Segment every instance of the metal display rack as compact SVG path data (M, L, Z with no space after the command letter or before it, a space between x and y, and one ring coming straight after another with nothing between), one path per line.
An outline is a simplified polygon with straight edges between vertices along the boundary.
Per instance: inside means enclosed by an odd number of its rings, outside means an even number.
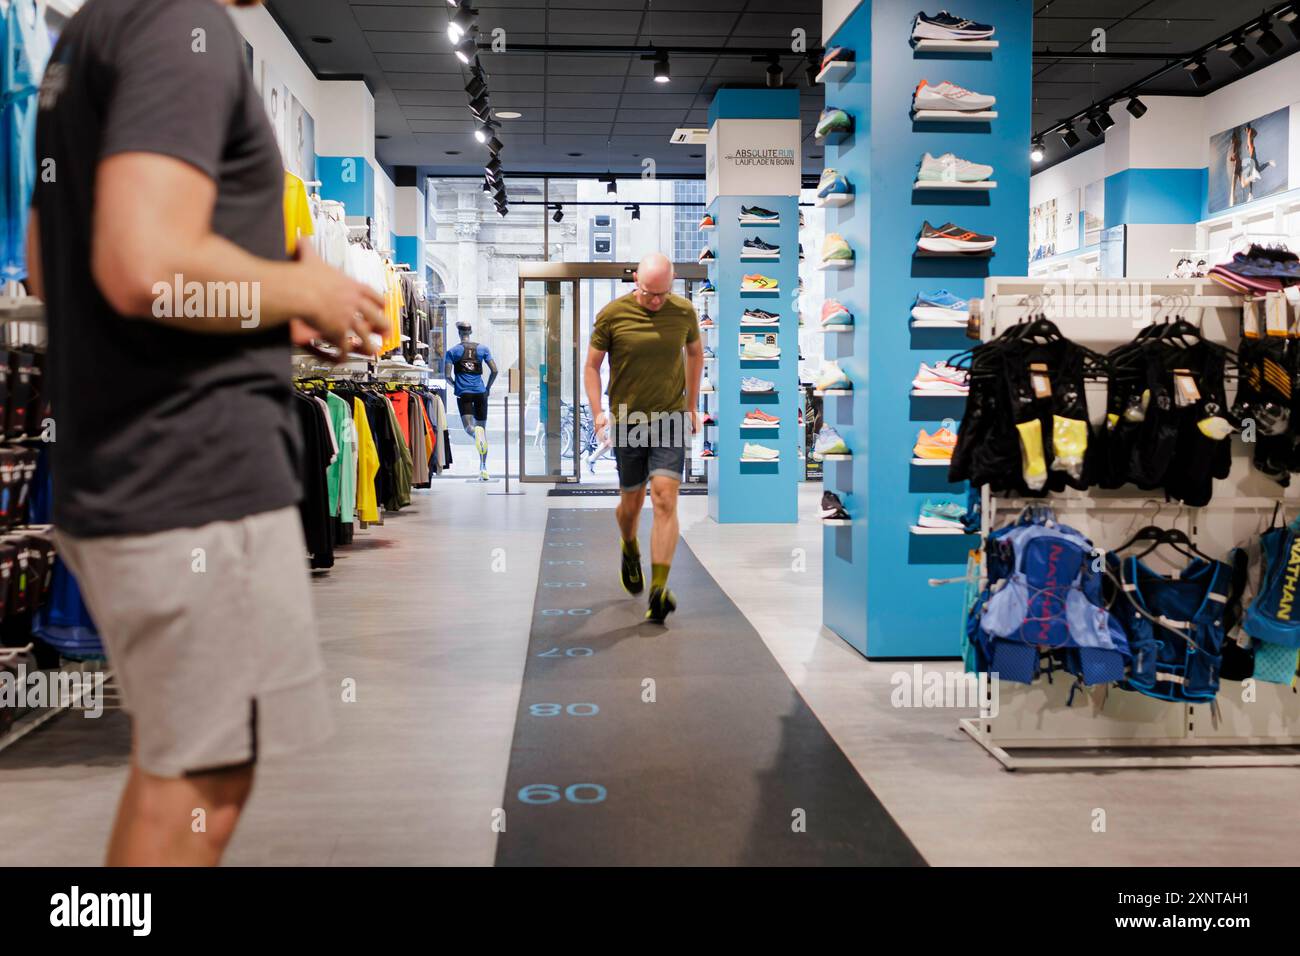
M1300 766L1300 688L1255 681L1251 700L1243 683L1223 680L1214 705L1167 702L1104 686L1090 688L1070 706L1071 680L1022 685L999 681L996 713L990 700L981 701L981 717L960 720L960 728L1010 770L1045 770L1193 766ZM1236 349L1244 299L1209 280L1118 280L1066 283L1020 278L989 278L981 304L981 340L990 341L1010 325L1038 312L1047 315L1071 341L1104 352L1132 339L1142 326L1178 315L1199 326L1206 338ZM1201 509L1168 504L1136 489L1073 491L1034 501L1050 504L1060 516L1102 548L1124 540L1146 511L1176 509L1172 519L1205 551L1222 554L1264 529L1276 504L1300 510L1300 487L1284 491L1255 471L1243 443L1234 440L1230 477L1216 483L1213 501ZM981 533L984 537L1023 509L1027 500L995 495L983 488ZM1105 389L1088 387L1089 414L1095 423L1104 415ZM1228 401L1232 401L1236 383L1228 382Z

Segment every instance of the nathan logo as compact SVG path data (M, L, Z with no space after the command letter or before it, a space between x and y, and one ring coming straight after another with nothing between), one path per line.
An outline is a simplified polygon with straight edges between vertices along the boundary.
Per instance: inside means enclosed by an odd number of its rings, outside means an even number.
M771 148L767 149L738 149L725 156L726 160L734 166L745 167L784 167L796 165L796 150L788 148Z
M1300 538L1293 543L1290 553L1277 613L1279 619L1287 621L1291 620L1294 608L1295 595L1297 582L1300 578Z
M152 895L148 893L82 893L75 884L69 893L56 893L51 898L50 924L55 927L78 928L130 928L134 936L148 936L151 931L151 913Z

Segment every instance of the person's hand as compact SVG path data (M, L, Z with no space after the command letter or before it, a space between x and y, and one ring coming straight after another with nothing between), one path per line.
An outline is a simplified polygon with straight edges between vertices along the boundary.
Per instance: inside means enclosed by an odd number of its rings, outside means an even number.
M594 429L598 440L605 444L610 444L609 431L609 417L607 412L603 411L594 416Z
M690 412L690 430L692 435L699 434L701 430L700 412L696 409L692 409Z
M308 291L312 305L308 313L301 316L301 322L311 330L316 338L322 339L347 355L349 335L355 335L360 341L359 351L368 354L377 354L377 346L371 339L372 334L382 336L391 327L384 313L384 298L372 288L349 277L321 260L309 243L299 244L298 256L299 280Z

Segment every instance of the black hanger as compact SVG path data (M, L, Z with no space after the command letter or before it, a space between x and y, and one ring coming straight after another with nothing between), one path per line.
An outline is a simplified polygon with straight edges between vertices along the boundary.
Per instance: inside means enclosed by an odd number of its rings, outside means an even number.
M1154 525L1149 525L1140 529L1127 541L1114 550L1116 553L1124 551L1136 544L1150 542L1150 546L1134 557L1141 559L1162 545L1167 545L1188 557L1198 557L1206 561L1214 560L1200 550L1182 530L1177 528L1164 528Z

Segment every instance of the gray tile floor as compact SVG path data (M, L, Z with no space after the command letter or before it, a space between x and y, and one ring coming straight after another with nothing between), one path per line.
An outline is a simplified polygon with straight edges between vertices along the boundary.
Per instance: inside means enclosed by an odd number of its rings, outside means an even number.
M519 497L485 496L485 487L452 478L415 495L413 508L362 534L357 545L340 551L336 568L314 584L324 657L331 686L355 679L357 702L337 705L338 733L321 751L265 766L227 860L242 865L491 864L495 849L492 812L501 804L540 555L544 512L549 507L612 507L613 499L548 498L538 485ZM898 710L890 705L890 677L900 665L869 663L820 626L821 531L815 519L820 486L808 484L801 493L802 523L797 526L719 526L708 520L706 498L682 498L683 535L709 571L750 619L782 667L866 780L931 864L1290 865L1300 833L1300 769L1238 769L1087 772L1033 775L1009 774L955 728L960 710ZM124 773L128 731L120 713L95 721L65 716L0 755L0 865L98 864ZM1107 832L1093 833L1094 809L1106 810Z

